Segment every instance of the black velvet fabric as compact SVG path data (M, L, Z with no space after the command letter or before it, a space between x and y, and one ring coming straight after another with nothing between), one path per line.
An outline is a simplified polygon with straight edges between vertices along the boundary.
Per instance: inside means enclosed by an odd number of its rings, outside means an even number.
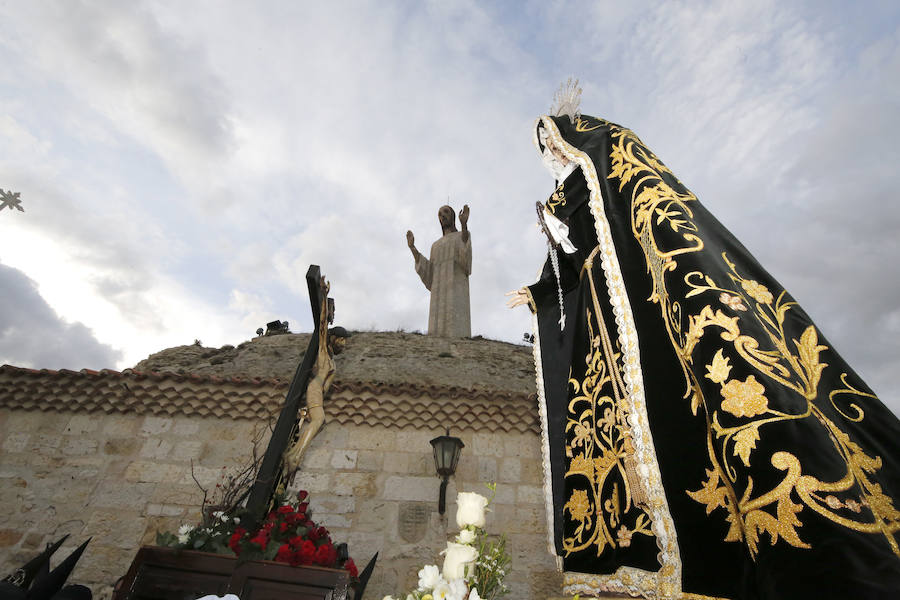
M648 504L662 501L674 524L681 570L675 597L747 599L804 598L900 598L900 551L898 547L900 476L900 423L837 353L806 314L730 232L725 229L631 131L595 117L581 116L573 125L568 118L545 118L545 127L556 130L563 154L581 164L546 201L547 210L567 225L575 254L558 253L566 322L561 330L556 277L548 260L540 280L529 288L537 315L553 490L554 540L567 572L608 576L625 566L650 575L631 586L648 594L662 563ZM633 448L634 402L645 409L657 463L642 466L658 473L664 495L657 499ZM626 293L624 320L610 292L620 274ZM642 380L635 386L625 381L626 361L637 356ZM631 324L637 335L637 352L622 341ZM614 253L596 248L607 231ZM595 579L597 592L617 577ZM840 285L840 273L821 287Z

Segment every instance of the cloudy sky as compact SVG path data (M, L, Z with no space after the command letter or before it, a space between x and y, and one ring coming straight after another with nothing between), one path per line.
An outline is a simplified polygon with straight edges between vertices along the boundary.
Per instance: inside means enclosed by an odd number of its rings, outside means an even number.
M25 212L0 212L0 363L49 368L124 368L160 349L200 339L207 346L241 343L269 320L288 319L294 332L311 328L303 275L310 263L320 264L331 281L340 324L356 329L426 330L428 295L415 274L403 234L410 227L423 251L440 233L435 213L442 203L471 206L473 334L516 342L531 325L527 310L505 310L503 293L532 281L545 253L531 209L553 186L529 140L533 119L547 110L557 85L571 74L583 81L583 111L632 127L812 314L823 333L896 412L900 410L900 281L897 263L900 220L900 4L890 1L849 5L838 1L620 2L201 2L0 2L0 189L20 191Z

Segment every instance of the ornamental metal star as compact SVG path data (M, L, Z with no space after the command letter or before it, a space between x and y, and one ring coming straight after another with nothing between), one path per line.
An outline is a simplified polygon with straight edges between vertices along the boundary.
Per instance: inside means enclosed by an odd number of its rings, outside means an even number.
M24 212L24 208L21 205L20 192L5 191L0 187L0 211L8 207L10 210L17 209L21 212Z

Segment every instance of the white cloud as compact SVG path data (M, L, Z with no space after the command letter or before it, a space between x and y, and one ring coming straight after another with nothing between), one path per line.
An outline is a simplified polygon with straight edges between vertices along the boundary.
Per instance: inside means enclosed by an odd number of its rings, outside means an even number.
M310 325L303 277L310 262L318 264L332 281L339 322L347 327L426 329L429 297L414 272L403 234L411 228L424 249L440 234L434 214L449 194L451 205L471 205L473 333L515 341L531 326L527 311L505 310L503 293L532 281L546 251L533 223L533 203L546 197L550 184L530 143L530 127L561 79L573 73L585 84L584 111L630 125L802 302L865 378L896 370L897 343L879 333L879 318L898 309L898 293L889 260L897 252L891 236L900 212L886 200L898 177L889 167L896 163L900 77L897 27L886 27L877 14L855 16L869 28L858 31L828 11L774 2L619 4L526 2L513 9L476 3L309 5L275 1L259 3L25 3L0 7L7 27L0 42L1 80L11 91L0 105L0 130L11 140L0 151L0 186L22 190L26 219L0 219L0 252L37 283L51 307L66 319L87 324L101 341L125 349L125 362L174 343L235 343L272 318L290 319L294 331Z
M91 330L82 323L73 323L61 318L51 309L38 292L36 284L20 271L0 263L0 287L3 291L3 309L0 313L0 364L12 363L18 366L34 368L95 368L107 368L121 356L121 352L97 341Z

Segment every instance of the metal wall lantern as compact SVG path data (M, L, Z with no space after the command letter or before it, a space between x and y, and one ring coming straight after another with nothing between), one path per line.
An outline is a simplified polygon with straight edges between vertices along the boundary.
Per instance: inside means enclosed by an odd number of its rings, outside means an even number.
M439 512L442 516L445 512L446 500L446 490L449 479L455 472L461 451L464 445L461 439L449 436L449 428L445 435L433 438L430 442L433 447L435 465L438 476L442 479L440 487L439 498Z

